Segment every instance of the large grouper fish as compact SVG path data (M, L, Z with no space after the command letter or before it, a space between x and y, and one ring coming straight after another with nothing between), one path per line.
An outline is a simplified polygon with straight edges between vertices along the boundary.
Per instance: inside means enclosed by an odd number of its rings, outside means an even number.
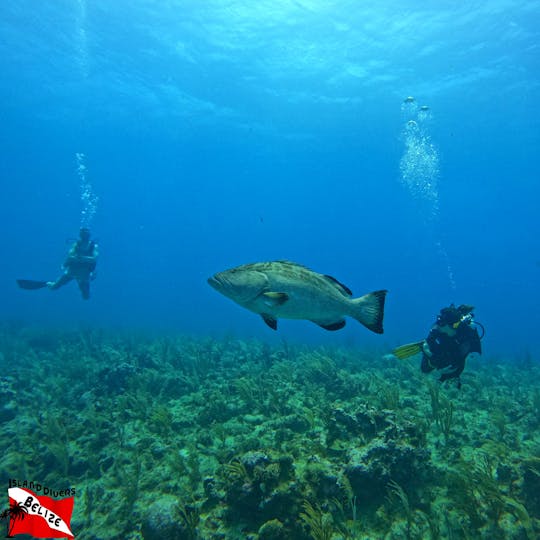
M302 265L287 260L246 264L216 274L207 280L211 286L243 307L262 316L266 324L273 329L277 330L277 318L309 320L327 330L338 330L346 326L345 316L350 316L375 333L383 334L383 319L386 290L375 291L358 298L352 298L351 290L331 276L317 273Z

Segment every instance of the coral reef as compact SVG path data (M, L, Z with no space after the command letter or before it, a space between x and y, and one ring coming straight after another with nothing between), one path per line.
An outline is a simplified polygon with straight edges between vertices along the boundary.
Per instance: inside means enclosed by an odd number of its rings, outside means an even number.
M70 486L76 490L72 527L78 539L196 539L309 540L430 538L435 539L534 539L540 535L540 394L534 384L540 374L540 366L530 358L525 379L516 363L485 359L468 363L461 390L420 373L414 359L404 362L382 356L381 352L342 348L311 348L284 343L273 348L261 342L179 336L147 336L88 329L81 331L44 330L6 323L0 330L0 452L0 481L7 486L9 478L25 479L60 489Z

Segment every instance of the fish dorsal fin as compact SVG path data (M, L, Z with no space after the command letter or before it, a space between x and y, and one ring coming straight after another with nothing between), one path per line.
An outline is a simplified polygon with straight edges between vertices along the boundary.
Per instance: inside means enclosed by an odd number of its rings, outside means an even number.
M263 295L265 304L272 307L278 306L283 304L290 298L287 294L283 292L264 292Z
M333 285L337 286L338 290L340 290L340 292L346 296L352 296L353 294L351 290L346 286L333 277L328 275L324 275L324 278L331 282Z
M303 269L312 271L306 266L289 260L282 259L284 260L277 260L274 262L281 264L289 266Z

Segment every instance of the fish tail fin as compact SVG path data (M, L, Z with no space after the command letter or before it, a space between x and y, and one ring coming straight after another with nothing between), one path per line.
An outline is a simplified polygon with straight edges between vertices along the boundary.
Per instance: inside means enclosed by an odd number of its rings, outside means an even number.
M350 316L352 317L372 331L379 334L383 334L383 327L384 307L387 290L379 290L367 294L359 298L351 300L352 306Z

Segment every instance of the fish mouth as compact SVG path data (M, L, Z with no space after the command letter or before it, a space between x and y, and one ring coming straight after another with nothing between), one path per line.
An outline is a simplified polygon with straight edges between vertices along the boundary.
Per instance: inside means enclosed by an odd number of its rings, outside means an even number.
M218 275L214 275L207 279L208 284L215 289L219 289L222 285L222 284L221 280L216 276Z

